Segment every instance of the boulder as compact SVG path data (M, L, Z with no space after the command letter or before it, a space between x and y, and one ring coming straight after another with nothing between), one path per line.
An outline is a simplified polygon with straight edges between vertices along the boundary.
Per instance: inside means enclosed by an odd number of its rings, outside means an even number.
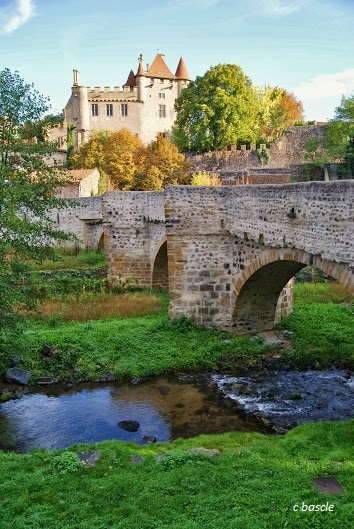
M149 443L155 443L157 440L156 436L150 435L144 435L146 436L142 436L144 437L142 438L144 442Z
M108 371L104 373L104 381L109 382L114 382L116 379L112 373Z
M5 374L7 381L8 381L12 383L23 385L28 385L28 384L31 374L30 372L16 367L7 370L6 375Z
M141 424L137 421L133 420L123 420L118 423L118 425L119 427L129 432L136 432L138 429L140 425Z

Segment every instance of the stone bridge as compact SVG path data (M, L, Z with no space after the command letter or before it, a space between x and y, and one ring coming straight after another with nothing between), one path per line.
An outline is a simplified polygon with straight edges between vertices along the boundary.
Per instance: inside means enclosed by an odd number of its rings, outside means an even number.
M292 308L291 280L304 266L311 265L336 278L346 289L354 294L353 206L354 192L354 180L328 182L315 182L279 185L205 187L183 186L170 186L163 192L109 192L101 197L101 213L96 201L96 214L85 213L97 230L98 216L102 219L101 231L109 269L109 277L136 277L141 285L170 289L170 317L185 315L193 318L197 324L224 329L232 332L249 333L271 329L283 314L289 313Z

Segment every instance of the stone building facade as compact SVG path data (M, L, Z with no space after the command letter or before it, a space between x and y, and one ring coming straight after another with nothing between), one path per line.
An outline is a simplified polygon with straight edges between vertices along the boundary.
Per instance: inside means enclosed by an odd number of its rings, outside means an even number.
M94 196L98 194L98 187L100 174L97 168L92 169L74 169L65 171L65 177L67 180L67 184L59 188L56 193L59 198L77 198Z
M190 81L188 72L183 57L179 61L176 71L172 73L165 62L163 54L158 53L151 65L144 66L143 58L140 54L138 68L136 74L131 70L125 83L122 87L116 86L112 88L108 86L87 87L80 84L79 72L75 69L71 96L64 110L65 122L75 126L75 148L88 139L91 131L104 129L113 131L126 128L140 137L144 144L149 143L155 139L157 134L169 135L175 118L174 104L175 100Z

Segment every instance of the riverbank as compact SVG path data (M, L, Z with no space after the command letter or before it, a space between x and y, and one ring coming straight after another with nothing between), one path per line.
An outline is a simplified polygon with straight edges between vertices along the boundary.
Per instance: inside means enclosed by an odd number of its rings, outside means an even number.
M243 526L253 529L308 528L334 529L345 526L354 514L354 451L353 446L354 420L343 422L330 422L302 425L281 436L241 433L201 436L186 440L179 439L168 444L138 445L113 441L89 445L75 445L68 449L57 451L36 450L28 454L0 453L1 476L0 489L0 528L69 529L143 528L193 529L221 527L227 529ZM107 378L142 377L165 372L204 369L233 372L259 366L294 366L318 368L331 365L353 369L353 306L351 300L328 296L328 287L310 286L305 293L298 292L294 314L281 323L271 344L260 336L242 337L196 327L188 319L170 321L167 316L167 297L154 292L161 304L151 315L94 319L84 322L66 320L65 313L30 321L16 365L30 371L33 383L41 376L49 376L73 385L85 380L102 380ZM333 475L342 487L340 494L322 493L316 486L314 479ZM323 511L308 507L328 504L334 507ZM190 452L202 447L213 452ZM86 467L77 454L89 462Z
M78 445L66 450L48 452L39 450L23 455L0 452L1 477L0 486L0 528L61 529L125 529L129 528L150 529L205 529L246 527L250 529L310 528L333 529L348 527L348 520L353 519L354 491L353 439L354 421L302 425L279 437L242 433L202 436L187 440L177 440L167 445L156 444L141 446L116 441L99 443L95 445ZM331 476L338 482L338 494L320 492L314 480ZM316 505L333 505L331 509L314 511ZM77 454L88 463L83 464Z
M20 352L7 362L31 373L30 384L35 384L39 377L46 377L71 384L90 381L103 381L157 375L165 372L218 370L242 372L249 368L274 366L318 369L332 366L354 370L354 327L353 322L354 306L351 301L343 301L332 284L321 285L296 285L294 312L277 326L272 340L262 336L241 336L195 326L192 321L185 318L170 321L167 314L168 296L160 293L134 292L110 295L110 304L105 293L96 299L88 299L84 302L92 309L100 303L99 318L80 321L82 314L75 319L68 319L68 312L79 305L77 300L66 304L62 310L40 318L29 320ZM114 304L115 317L102 318L107 308L106 315L110 306Z

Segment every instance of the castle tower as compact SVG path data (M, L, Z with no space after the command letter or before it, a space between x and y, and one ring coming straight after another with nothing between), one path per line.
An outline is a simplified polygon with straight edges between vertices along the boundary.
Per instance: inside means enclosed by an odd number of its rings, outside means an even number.
M186 87L188 84L190 80L189 74L183 58L184 57L181 57L178 64L175 75L177 79L177 83L178 89L177 96L178 98L181 93L182 89Z
M136 81L138 89L138 100L144 102L146 97L144 83L145 85L145 73L143 65L143 56L144 55L140 54L139 59L139 64L137 73L135 77L136 77Z
M75 150L79 147L81 143L87 141L90 130L90 119L88 98L87 91L87 87L80 86L79 81L79 74L78 70L73 70L73 77L74 77L72 89L72 117L76 128L75 141Z
M66 122L75 128L75 149L79 148L80 144L88 140L91 133L98 130L107 130L114 131L126 128L141 138L143 143L147 144L154 140L157 134L169 137L175 118L174 102L181 92L189 84L189 75L183 59L180 59L175 75L168 67L162 53L157 53L151 65L144 65L143 54L140 55L136 75L132 69L122 87L97 86L87 87L81 85L78 70L73 71L74 78L70 98L64 109Z

